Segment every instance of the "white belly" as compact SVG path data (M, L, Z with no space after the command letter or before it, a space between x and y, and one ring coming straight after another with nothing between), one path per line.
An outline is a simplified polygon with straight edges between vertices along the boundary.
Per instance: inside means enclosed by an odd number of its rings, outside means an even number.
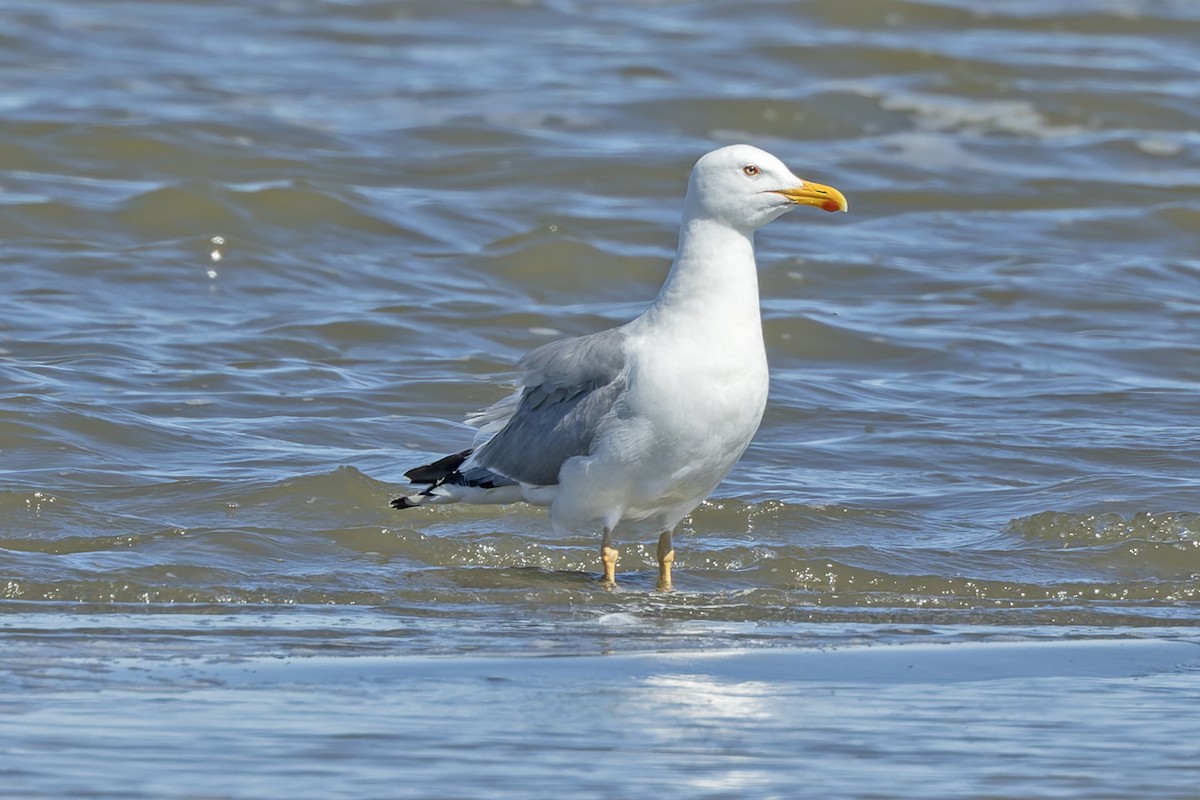
M758 429L766 403L768 380L766 360L760 332L754 329L743 347L714 347L692 337L663 348L662 340L638 350L630 365L628 389L589 456L569 461L564 467L552 509L555 525L566 528L614 527L618 520L660 530L672 527L704 500L737 462Z

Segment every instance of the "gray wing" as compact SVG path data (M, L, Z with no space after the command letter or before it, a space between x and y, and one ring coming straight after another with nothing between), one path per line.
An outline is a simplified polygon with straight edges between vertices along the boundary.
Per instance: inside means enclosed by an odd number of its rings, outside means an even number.
M476 468L519 482L537 485L557 485L560 467L566 459L589 453L601 419L609 412L626 385L626 334L620 327L582 337L556 341L535 349L516 365L524 371L523 388L515 404L503 401L479 416L494 423L511 413L503 427L474 453L464 473Z

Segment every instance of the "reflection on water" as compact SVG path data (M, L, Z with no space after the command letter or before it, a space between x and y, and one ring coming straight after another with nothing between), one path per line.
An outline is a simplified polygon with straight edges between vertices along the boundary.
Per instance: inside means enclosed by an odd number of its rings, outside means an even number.
M746 746L761 733L774 716L768 705L770 690L782 688L752 681L730 684L705 675L672 673L650 676L628 699L630 708L623 713L636 718L640 734L652 740L664 759L670 759L673 753L693 754L698 741L708 739L724 741L725 758L716 763L698 763L681 775L674 789L705 793L720 792L734 795L761 791L773 784L769 771L753 764L753 751Z
M664 730L679 725L735 726L742 723L751 723L769 718L771 714L768 705L771 687L767 683L745 682L730 686L703 675L669 674L654 677L647 681L647 692L655 696L670 698L670 707L662 709L669 721L665 721Z
M398 658L393 656L221 659L208 654L136 660L118 655L93 660L78 689L66 690L61 676L29 678L10 704L23 723L0 730L0 746L37 747L28 771L59 796L86 795L95 776L90 767L116 734L124 744L117 783L144 797L179 795L163 775L187 774L191 793L221 796L261 783L264 796L317 797L332 784L348 796L425 796L451 787L461 796L513 798L553 793L567 774L579 797L660 797L664 795L793 797L798 791L831 796L1097 796L1132 789L1140 797L1187 797L1194 777L1194 718L1178 711L1197 699L1195 642L1109 638L1075 641L789 649L559 658ZM195 769L196 762L220 758L226 770ZM1136 748L1124 734L1132 720L1141 723ZM304 769L278 768L301 759Z

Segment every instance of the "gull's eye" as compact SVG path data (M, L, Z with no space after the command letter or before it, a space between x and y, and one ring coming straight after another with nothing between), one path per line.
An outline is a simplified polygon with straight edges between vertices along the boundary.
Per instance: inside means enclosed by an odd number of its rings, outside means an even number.
M760 171L759 167L753 164L749 164L744 166L742 170L745 175L749 177L753 177L758 175Z

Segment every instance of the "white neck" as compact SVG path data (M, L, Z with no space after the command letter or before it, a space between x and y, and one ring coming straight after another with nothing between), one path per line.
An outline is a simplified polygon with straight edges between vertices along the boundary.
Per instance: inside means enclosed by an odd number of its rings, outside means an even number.
M709 318L713 324L728 324L736 319L753 319L755 327L760 327L758 286L752 235L704 217L694 217L686 220L681 229L676 256L669 273L649 313L674 315L694 313Z

